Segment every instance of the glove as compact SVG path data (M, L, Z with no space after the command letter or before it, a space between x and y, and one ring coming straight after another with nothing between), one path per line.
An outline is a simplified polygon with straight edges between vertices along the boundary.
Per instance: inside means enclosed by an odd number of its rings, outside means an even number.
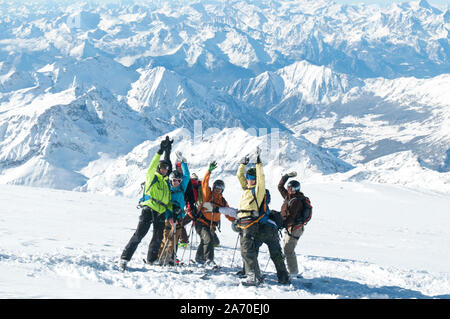
M287 174L285 174L289 177L293 177L297 176L297 172L295 171L293 171L291 172Z
M257 162L257 163L261 163L260 155L261 153L261 148L260 150L259 145L256 150Z
M173 138L172 140L168 137L170 136L166 136L165 140L162 141L160 145L160 150L168 152L172 151L171 150L172 144L173 142Z
M247 165L249 162L249 158L250 157L246 156L242 158L239 163L245 165Z
M217 164L216 161L212 161L214 162L210 163L208 170L210 172L211 172L215 169L217 168Z
M290 177L294 177L297 176L297 173L294 171L291 172L286 174L281 177L286 180L290 178Z
M164 150L165 144L164 146L164 142L163 140L160 144L160 147L158 151L156 152L161 155L162 155L165 149Z
M177 160L179 162L181 162L186 163L187 161L185 157L183 157L181 152L179 151L176 152Z

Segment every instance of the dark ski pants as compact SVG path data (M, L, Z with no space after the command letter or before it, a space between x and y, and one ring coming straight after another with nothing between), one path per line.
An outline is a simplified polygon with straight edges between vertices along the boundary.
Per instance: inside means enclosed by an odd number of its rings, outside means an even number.
M153 225L153 235L148 249L147 260L149 262L155 262L158 258L158 254L161 243L163 238L164 224L165 221L164 214L161 214L148 207L144 207L139 218L139 222L137 228L135 232L129 241L121 255L121 259L129 261L132 257L138 246L149 230L152 223Z
M277 272L277 276L279 280L285 280L289 278L288 272L286 267L285 260L280 243L280 240L277 229L268 224L260 224L256 237L255 241L257 252L258 254L260 246L264 243L268 246L270 257L274 264Z
M200 237L200 243L199 243L195 259L197 262L214 261L214 253L215 243L214 239L215 231L210 229L210 227L205 225L200 222L195 222L195 228Z
M260 270L257 258L258 256L258 248L256 238L258 231L259 226L257 222L249 227L242 230L240 238L240 243L241 255L243 260L245 273L249 279L254 281L258 281L261 276L260 274Z

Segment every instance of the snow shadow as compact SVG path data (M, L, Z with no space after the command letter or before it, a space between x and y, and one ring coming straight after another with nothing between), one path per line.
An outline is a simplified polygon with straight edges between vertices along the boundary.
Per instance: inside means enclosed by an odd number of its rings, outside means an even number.
M364 298L377 299L431 299L435 298L442 299L450 299L450 294L446 295L427 296L422 293L421 292L396 286L382 286L378 287L340 278L328 277L317 277L319 278L303 279L293 279L292 283L295 288L307 290L311 293L316 294L326 294L335 295L343 299L360 299Z

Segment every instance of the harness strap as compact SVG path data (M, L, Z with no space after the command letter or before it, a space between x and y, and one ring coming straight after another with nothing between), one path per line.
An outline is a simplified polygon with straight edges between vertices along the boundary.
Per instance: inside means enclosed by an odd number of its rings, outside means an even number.
M237 227L241 229L246 229L258 222L259 222L260 219L264 216L266 215L264 214L260 216L256 219L251 221L248 225L244 226L242 226L239 222L237 226Z
M295 239L297 240L301 237L299 236L295 236L292 234L294 231L303 226L305 225L303 224L299 224L301 225L291 226L291 231L292 233L290 233L287 227L286 229L287 235L294 238Z
M151 200L158 204L162 206L167 210L169 210L168 206L164 203L158 200L153 198L149 195L146 195L145 193L150 190L151 187L158 182L158 177L155 175L151 183L147 188L144 181L141 185L141 186L143 190L143 195L139 200L137 207L138 208L143 208L143 205L140 203L147 201L147 200ZM170 187L168 184L169 188L169 193L170 191Z
M218 224L217 222L213 222L212 220L209 222L201 217L197 218L196 221L198 221L207 226L210 227L212 226L214 229Z
M139 204L142 202L144 202L148 200L151 200L158 204L162 206L166 209L169 210L168 206L164 203L159 200L158 200L154 198L150 197L150 195L144 195L141 199L139 203L138 206L142 208L143 205Z

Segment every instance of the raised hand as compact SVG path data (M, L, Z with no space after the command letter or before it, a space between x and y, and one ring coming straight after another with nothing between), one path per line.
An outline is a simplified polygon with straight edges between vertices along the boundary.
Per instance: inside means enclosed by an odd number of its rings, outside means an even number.
M161 142L160 147L163 151L165 151L170 152L171 150L172 145L174 140L169 138L169 136L165 136L167 137Z
M216 161L212 161L214 162L211 162L209 166L208 171L211 172L215 169L217 168L217 164Z
M257 163L261 163L260 155L261 153L261 148L260 150L259 145L256 150L256 153Z
M187 161L185 157L183 157L182 153L179 151L178 151L175 153L177 157L177 161L179 162L183 162L186 163Z
M297 172L296 171L292 171L292 172L285 174L289 177L293 177L297 176Z
M249 160L249 156L246 156L242 158L239 163L242 164L246 165L248 164L250 159Z

